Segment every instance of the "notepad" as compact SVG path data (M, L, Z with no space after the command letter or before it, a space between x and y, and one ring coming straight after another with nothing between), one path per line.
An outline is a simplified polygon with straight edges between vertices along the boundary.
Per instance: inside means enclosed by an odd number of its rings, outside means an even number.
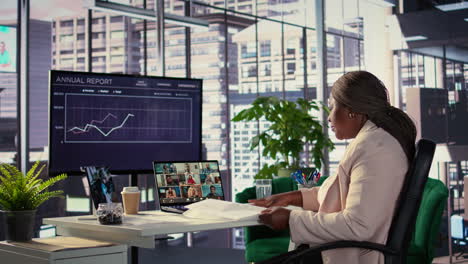
M233 202L225 201L214 199L209 199L195 203L185 206L190 209L182 214L185 216L190 218L207 219L214 220L218 219L221 220L225 219L230 220L258 220L258 216L265 208L256 206L249 204L242 204Z

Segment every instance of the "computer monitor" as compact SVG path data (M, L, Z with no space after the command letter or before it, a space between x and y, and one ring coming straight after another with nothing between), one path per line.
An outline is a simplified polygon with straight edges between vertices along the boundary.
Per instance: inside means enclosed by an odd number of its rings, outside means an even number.
M218 199L223 200L225 199L219 166L217 161L195 161L177 162L154 162L154 171L156 187L158 192L160 206L181 206L207 199Z
M80 173L80 168L86 166L107 166L112 173L149 173L153 171L152 162L156 160L199 160L201 156L201 127L202 79L191 79L95 73L60 71L52 70L50 74L49 131L49 171L52 175L60 173Z

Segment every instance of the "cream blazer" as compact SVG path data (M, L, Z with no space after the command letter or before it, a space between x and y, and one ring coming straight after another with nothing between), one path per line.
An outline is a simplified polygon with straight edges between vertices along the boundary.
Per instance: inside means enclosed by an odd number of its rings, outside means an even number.
M303 210L293 210L290 215L289 223L292 241L297 244L319 245L324 243L343 240L368 241L385 244L387 239L397 200L399 196L408 167L408 163L404 152L398 141L388 133L368 120L347 148L343 158L339 164L338 172L326 180L321 187L302 190ZM352 248L335 249L322 252L323 263L370 264L384 263L383 254L375 251Z

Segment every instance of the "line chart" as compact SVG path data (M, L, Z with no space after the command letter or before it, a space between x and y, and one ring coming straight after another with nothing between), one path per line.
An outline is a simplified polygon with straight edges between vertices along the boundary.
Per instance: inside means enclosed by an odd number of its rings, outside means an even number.
M173 98L149 96L135 96L83 94L69 93L65 95L64 110L64 142L69 143L192 143L192 138L193 111L191 98Z
M76 127L71 128L68 132L73 132L71 133L77 134L89 132L89 128L94 128L101 133L105 137L109 136L112 132L123 127L127 121L129 117L134 117L135 115L128 113L127 115L120 125L112 128L107 132L105 132L100 128L97 126L93 124L93 122L98 123L102 123L110 116L117 118L116 116L110 113L101 121L92 120L89 124L86 124L84 128Z

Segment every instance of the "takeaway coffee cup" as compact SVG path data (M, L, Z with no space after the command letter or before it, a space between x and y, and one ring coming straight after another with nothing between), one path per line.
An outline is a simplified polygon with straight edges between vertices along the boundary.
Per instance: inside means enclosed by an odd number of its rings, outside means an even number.
M121 192L124 209L125 214L138 214L140 197L140 192L138 188L139 187L124 187L123 191Z

